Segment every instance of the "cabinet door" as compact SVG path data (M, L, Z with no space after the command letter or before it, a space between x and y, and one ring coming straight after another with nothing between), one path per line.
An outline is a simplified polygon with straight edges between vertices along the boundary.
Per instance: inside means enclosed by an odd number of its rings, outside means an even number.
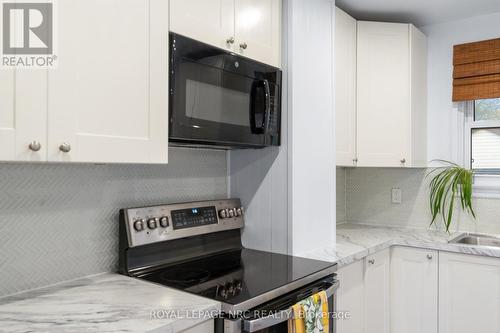
M182 35L217 47L234 50L235 42L228 42L232 37L234 41L234 0L170 0L170 30L174 32Z
M359 261L343 267L338 270L338 277L341 284L337 296L337 311L347 313L348 311L351 317L344 319L339 319L337 322L337 328L338 332L347 333L358 333L363 332L364 322L364 261Z
M356 20L338 8L336 8L335 31L335 85L336 141L336 164L339 166L351 166L355 165L356 155Z
M236 45L235 47L240 54L264 63L279 67L281 63L281 0L235 0L235 27Z
M437 333L438 325L438 320L437 316L438 310L438 255L437 251L409 248L397 247L392 249L391 258L391 331L401 333Z
M390 258L389 249L388 249L367 257L364 262L366 266L364 280L365 289L364 310L365 319L364 322L364 333L390 333L390 325L389 321L390 315Z
M57 161L128 163L167 163L168 130L168 0L65 0L58 4L59 17L58 26L58 68L50 71L48 81L49 161Z
M500 333L500 258L490 258L468 255L440 252L439 257L439 333L468 333L472 332L491 333Z
M29 70L23 69L16 71L12 69L1 70L0 85L0 161L46 161L47 146L46 81L47 80L46 71L42 70Z
M13 70L2 70L0 78L0 156L0 160L15 160L16 132L16 120L15 97L15 71Z
M358 22L357 67L357 136L358 166L395 167L409 165L410 161L411 115L410 100L409 25L405 24L369 22ZM401 162L406 160L406 164Z

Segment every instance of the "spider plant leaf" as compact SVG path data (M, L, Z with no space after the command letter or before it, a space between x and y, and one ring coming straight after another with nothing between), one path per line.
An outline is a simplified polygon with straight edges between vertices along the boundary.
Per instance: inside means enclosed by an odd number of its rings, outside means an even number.
M435 223L438 216L441 215L447 231L449 232L453 219L453 215L456 201L460 200L460 205L463 210L469 213L475 218L475 213L472 206L472 189L473 171L464 168L455 163L442 160L434 160L446 165L444 166L435 168L428 173L426 177L433 176L429 183L430 194L429 199L429 204L432 216L431 225Z

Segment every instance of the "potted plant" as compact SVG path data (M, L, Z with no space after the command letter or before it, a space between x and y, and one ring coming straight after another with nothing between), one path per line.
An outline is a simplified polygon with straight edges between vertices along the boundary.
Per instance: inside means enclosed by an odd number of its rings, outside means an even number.
M447 165L435 168L427 174L431 177L430 186L430 206L432 217L431 225L436 223L438 216L441 216L447 232L449 233L455 206L455 200L459 197L462 210L472 215L475 220L476 216L472 206L472 187L474 172L473 170L469 170L449 161L437 160Z

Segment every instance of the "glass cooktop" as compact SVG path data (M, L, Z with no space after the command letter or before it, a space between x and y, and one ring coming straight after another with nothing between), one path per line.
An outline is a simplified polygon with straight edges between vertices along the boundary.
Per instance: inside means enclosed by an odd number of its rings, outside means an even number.
M334 267L336 265L331 263L279 254L248 249L238 249L197 259L187 262L173 265L139 276L143 279L233 305L241 303L271 291L302 279L312 274Z

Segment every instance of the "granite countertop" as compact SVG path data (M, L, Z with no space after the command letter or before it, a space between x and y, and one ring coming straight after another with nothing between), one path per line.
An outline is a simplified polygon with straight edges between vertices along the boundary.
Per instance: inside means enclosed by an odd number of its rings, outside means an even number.
M220 309L220 303L162 286L117 274L108 273L89 277L0 299L0 332L79 332L154 332L175 333L192 327L207 320Z
M452 239L462 233L449 234L445 232L417 229L403 228L383 227L346 223L337 226L336 250L334 246L317 249L305 254L306 257L325 261L336 262L341 267L361 259L369 255L390 247L397 245L468 254L495 257L500 257L500 248L487 248L465 245L449 244L448 240Z

